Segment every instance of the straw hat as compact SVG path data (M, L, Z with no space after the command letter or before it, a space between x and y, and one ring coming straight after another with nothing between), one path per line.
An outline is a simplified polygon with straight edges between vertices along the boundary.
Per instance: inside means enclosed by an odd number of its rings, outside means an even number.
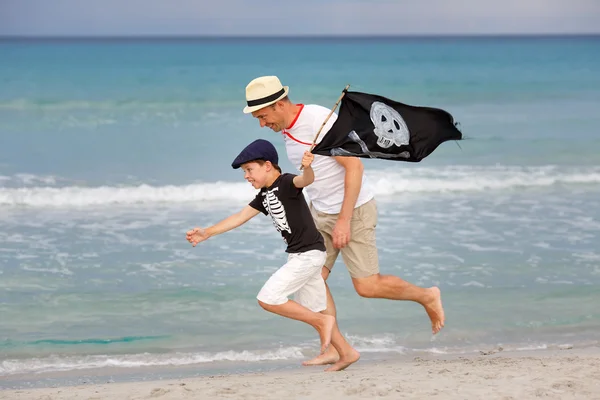
M247 105L242 112L248 114L275 103L288 95L289 90L289 86L283 86L277 76L262 76L251 81L246 87L246 95Z

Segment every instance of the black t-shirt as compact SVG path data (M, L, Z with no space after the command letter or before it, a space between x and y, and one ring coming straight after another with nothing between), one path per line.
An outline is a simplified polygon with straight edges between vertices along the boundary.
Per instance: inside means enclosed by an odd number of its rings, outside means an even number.
M286 252L291 253L305 252L311 250L318 250L325 251L324 239L317 229L301 189L295 187L293 183L295 175L286 173L279 176L270 187L261 189L255 198L249 205L266 215L271 215L273 223L287 244Z

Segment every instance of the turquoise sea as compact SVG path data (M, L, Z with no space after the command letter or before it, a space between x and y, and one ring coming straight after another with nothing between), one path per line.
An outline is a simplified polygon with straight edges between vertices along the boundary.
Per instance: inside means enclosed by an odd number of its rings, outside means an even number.
M340 259L328 280L338 307L340 328L366 360L430 354L464 354L497 348L521 350L598 345L600 281L600 36L564 37L257 38L62 40L0 40L0 388L85 382L298 367L318 351L318 336L309 327L262 311L254 298L264 282L285 260L284 247L269 219L261 216L240 228L192 248L185 239L185 230L214 223L248 204L255 191L229 163L246 144L257 138L269 139L279 148L282 169L295 172L285 156L282 138L243 113L245 85L256 76L275 74L290 88L291 101L332 107L347 83L352 90L378 94L409 104L443 108L453 114L467 140L445 143L420 164L379 160L364 160L379 206L378 244L382 273L395 274L421 286L440 285L447 317L445 330L432 339L428 317L418 304L359 298Z

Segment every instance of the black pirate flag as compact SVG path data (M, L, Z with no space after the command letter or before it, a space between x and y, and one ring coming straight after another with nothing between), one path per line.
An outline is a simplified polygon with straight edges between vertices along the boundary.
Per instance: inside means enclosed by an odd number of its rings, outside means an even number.
M314 147L311 153L327 156L351 156L413 162L418 162L429 155L442 143L449 140L462 140L462 134L457 128L452 115L441 109L407 105L378 95L356 92L346 92L342 100L338 117L336 121L324 136L321 142Z

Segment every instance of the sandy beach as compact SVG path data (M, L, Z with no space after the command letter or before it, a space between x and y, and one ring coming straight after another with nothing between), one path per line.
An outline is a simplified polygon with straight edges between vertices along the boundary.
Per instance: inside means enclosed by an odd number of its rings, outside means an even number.
M600 348L545 350L526 352L505 352L498 349L469 356L433 356L425 358L417 357L408 361L388 360L373 362L360 362L345 371L336 373L323 373L321 367L301 367L292 371L197 377L189 379L105 384L65 387L0 391L0 399L6 400L103 399L273 399L318 399L401 398L422 399L426 398L445 399L600 399Z

